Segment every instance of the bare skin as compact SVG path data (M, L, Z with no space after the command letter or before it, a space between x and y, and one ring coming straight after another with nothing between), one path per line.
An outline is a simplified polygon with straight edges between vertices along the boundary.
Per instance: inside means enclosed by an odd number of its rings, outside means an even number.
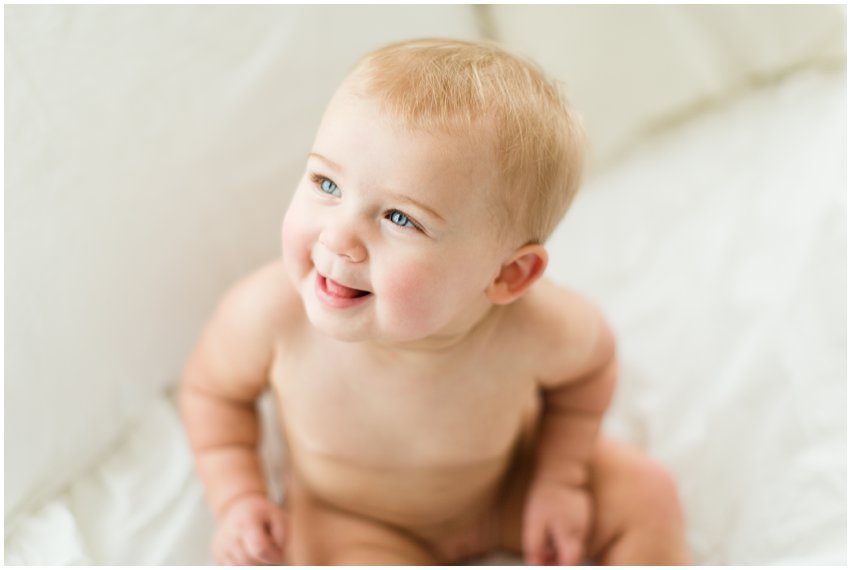
M529 480L527 474L511 478L491 517L469 527L434 545L405 530L328 506L302 490L293 491L290 507L295 522L289 544L289 564L374 565L428 565L469 563L495 551L523 557L522 512ZM686 565L690 562L675 485L663 469L635 451L609 440L603 440L598 445L592 461L592 494L596 516L584 547L585 559L596 564L622 566L647 565Z
M511 304L470 339L470 346L388 374L381 355L361 354L312 330L278 261L241 282L219 309L219 319L262 319L269 344L269 374L260 380L216 386L201 370L210 364L190 363L183 403L188 424L195 425L195 449L203 449L204 429L191 418L196 414L206 417L227 408L245 429L244 440L198 461L224 529L243 507L258 502L271 512L254 536L256 556L232 547L216 553L220 562L254 564L287 561L294 564L424 564L464 562L495 550L524 554L523 520L534 463L535 426L538 415L535 373L520 374L518 369L546 361L547 344L529 333L552 321L540 312L553 297L577 312L575 320L596 315L582 298L542 280L521 303ZM662 470L634 452L606 440L595 443L588 485L596 515L583 542L584 557L615 564L682 564L688 561L676 492ZM249 403L269 385L277 395L289 450L288 514L262 497L265 490L249 446L256 441L256 417ZM211 331L195 353L199 359L229 340ZM270 292L288 291L277 304L260 301ZM222 459L229 454L231 468L222 470ZM483 350L494 356L483 361Z
M494 218L493 198L504 190L485 146L466 136L411 130L360 91L356 80L345 82L328 107L282 227L282 257L244 279L224 297L187 364L180 402L199 471L220 526L213 542L217 560L224 563L359 564L457 562L500 548L522 553L529 564L577 564L588 556L625 563L682 563L685 550L676 497L660 470L620 447L599 441L599 429L617 378L616 342L602 315L584 297L542 278L548 259L546 249ZM256 449L259 435L254 402L269 387L276 395L289 452L289 513L268 499Z

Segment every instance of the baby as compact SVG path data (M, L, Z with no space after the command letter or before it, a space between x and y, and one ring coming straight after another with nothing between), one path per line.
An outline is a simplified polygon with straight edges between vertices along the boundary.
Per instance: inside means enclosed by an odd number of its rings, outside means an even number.
M212 548L218 562L230 564L366 565L459 563L499 550L523 554L530 564L574 564L589 558L610 564L685 564L687 552L677 494L665 471L637 453L598 436L616 381L615 339L600 313L583 296L543 278L548 258L544 243L563 215L580 184L584 139L577 117L537 67L492 45L449 40L417 40L390 45L363 58L330 101L282 227L283 256L243 279L223 299L188 362L181 391L181 407L198 468L219 525ZM259 428L255 402L268 387L275 395L288 452L286 506L269 500L258 453Z

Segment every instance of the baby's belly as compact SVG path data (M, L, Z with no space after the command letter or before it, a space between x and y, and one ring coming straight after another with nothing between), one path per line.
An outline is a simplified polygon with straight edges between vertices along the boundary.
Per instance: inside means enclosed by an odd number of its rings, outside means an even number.
M479 520L496 504L506 470L510 461L510 453L489 459L442 466L357 465L348 460L342 460L290 447L293 475L299 478L299 484L318 498L339 509L403 528L425 539L434 539Z

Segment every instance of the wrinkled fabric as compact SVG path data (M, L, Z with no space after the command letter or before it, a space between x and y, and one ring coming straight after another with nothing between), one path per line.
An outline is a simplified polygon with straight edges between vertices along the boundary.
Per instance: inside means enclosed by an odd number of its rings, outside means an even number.
M751 94L652 137L620 163L591 179L549 244L551 264L547 275L586 294L605 311L618 337L622 376L605 428L610 435L637 446L669 469L679 484L695 564L788 565L845 564L846 454L846 265L845 73L803 72L777 85ZM163 396L118 447L50 504L29 514L6 538L7 563L210 564L209 545L213 525L173 401ZM520 562L495 556L489 562Z

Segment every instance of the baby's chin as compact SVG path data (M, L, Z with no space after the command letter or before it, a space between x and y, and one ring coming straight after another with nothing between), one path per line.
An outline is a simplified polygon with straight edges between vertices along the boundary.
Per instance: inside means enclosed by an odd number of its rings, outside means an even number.
M388 327L369 319L360 320L356 317L348 318L335 318L319 311L312 310L309 306L306 312L310 323L316 331L325 336L341 342L354 343L368 342L387 346L400 345L418 341L428 335L422 335L412 327Z
M377 336L371 325L365 317L366 315L337 314L325 307L321 307L317 299L309 299L305 304L305 311L309 322L316 331L325 336L343 342L355 342L374 341Z

